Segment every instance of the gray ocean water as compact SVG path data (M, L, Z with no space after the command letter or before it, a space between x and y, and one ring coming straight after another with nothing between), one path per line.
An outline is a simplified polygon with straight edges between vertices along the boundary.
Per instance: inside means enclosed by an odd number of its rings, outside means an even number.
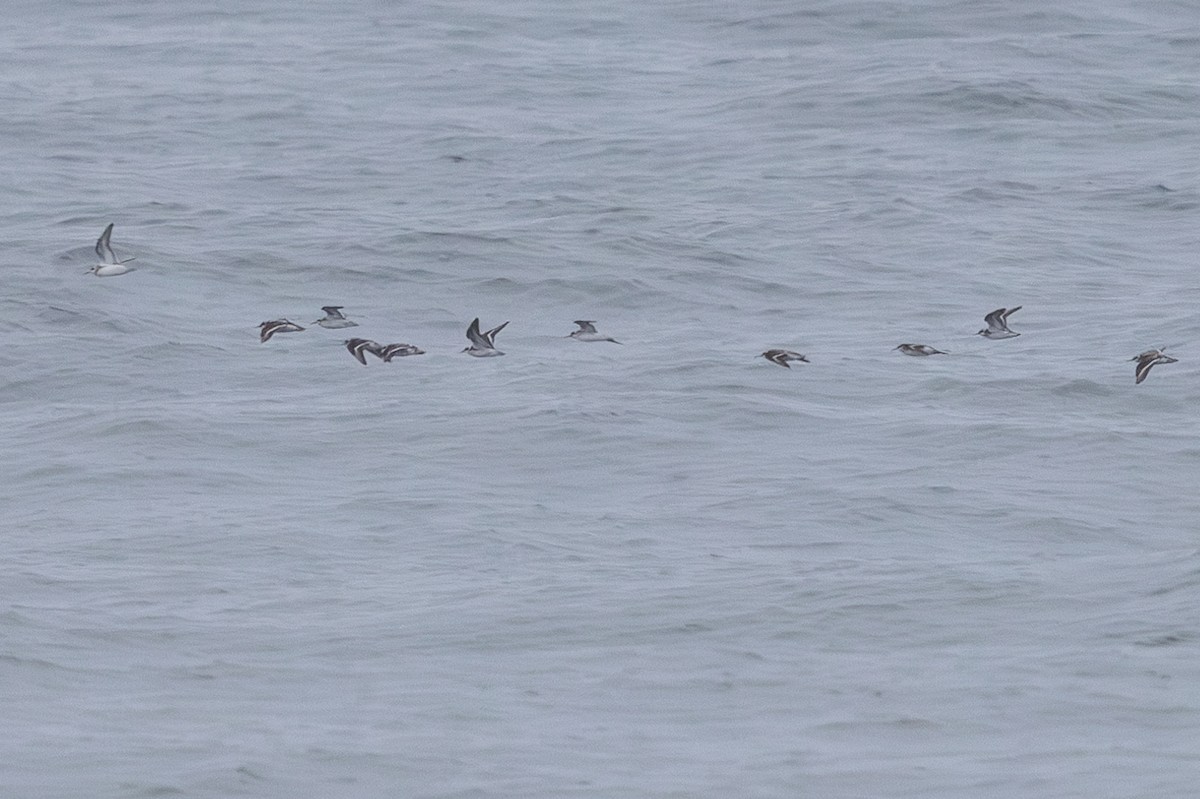
M1200 777L1200 280L1196 267L1200 202L1200 11L1192 3L1078 2L544 2L103 4L55 1L10 4L0 31L3 258L0 370L4 579L0 579L0 795L7 797L1190 797ZM420 345L427 355L359 366L341 346L348 334ZM92 243L110 221L114 246L138 271L97 280ZM460 353L472 318L497 326L503 358L474 359ZM1012 340L975 337L988 310L1018 305ZM1135 387L1132 355L1165 344L1176 358ZM575 319L592 319L623 345L568 340ZM257 324L282 316L309 328L259 344ZM757 356L770 346L799 350L812 362L784 370ZM309 325L331 303L360 323L348 332ZM951 355L917 360L892 351L900 342L930 343Z

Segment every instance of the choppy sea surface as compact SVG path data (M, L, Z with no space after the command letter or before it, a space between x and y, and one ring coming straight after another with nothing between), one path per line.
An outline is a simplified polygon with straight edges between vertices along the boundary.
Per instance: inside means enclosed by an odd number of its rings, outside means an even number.
M1200 776L1200 233L1200 12L1193 4L1116 2L542 2L102 4L15 2L0 29L2 269L0 683L0 793L5 797L1190 797ZM361 366L341 346L348 335L416 344L428 354ZM117 255L137 257L130 275L95 279L93 242L110 221ZM474 359L460 353L471 319L497 326L503 358ZM974 336L988 310L1019 305L1008 341ZM1176 358L1135 387L1132 355L1164 344ZM622 345L566 339L575 319L593 319ZM323 305L342 305L359 327L332 331L312 325ZM758 356L771 346L799 350L812 362L783 370ZM259 343L257 324L283 316L309 328ZM892 351L901 342L927 343L951 353L921 360Z

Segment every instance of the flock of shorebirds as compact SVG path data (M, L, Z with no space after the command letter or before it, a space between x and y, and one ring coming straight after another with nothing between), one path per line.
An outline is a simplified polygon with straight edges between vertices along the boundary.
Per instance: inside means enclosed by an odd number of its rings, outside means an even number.
M1021 334L1011 330L1008 325L1008 317L1023 307L1017 306L1010 308L999 308L986 315L984 321L987 326L976 333L990 339L1005 339L1017 337ZM1160 364L1176 363L1178 359L1165 355L1165 347L1145 351L1129 360L1138 362L1135 368L1135 384L1139 384L1145 380L1153 366ZM809 362L805 356L794 351L779 349L771 349L761 354L764 358L783 367L790 368L790 361ZM909 356L922 357L937 355L945 355L949 353L924 344L903 343L893 349Z
M343 342L349 353L364 366L367 362L365 355L369 353L386 362L398 357L424 354L424 350L406 343L381 344L365 338L350 338ZM101 261L88 271L99 277L123 275L137 268L128 265L134 258L118 259L110 245L114 225L110 222L96 242L95 251ZM470 345L461 351L475 357L491 357L505 355L495 347L495 336L507 326L507 321L487 331L481 331L479 318L475 318L467 328L466 335ZM986 327L976 334L991 339L1007 339L1021 335L1008 327L1008 318L1023 306L999 308L984 316ZM1129 360L1137 362L1135 369L1135 385L1143 382L1155 365L1178 362L1176 358L1166 355L1163 348L1146 350ZM325 316L311 323L329 329L340 329L358 326L342 313L344 306L322 306ZM262 322L259 327L261 343L265 343L278 333L302 332L305 328L284 318ZM622 343L597 331L593 320L576 320L577 329L567 336L579 341ZM784 349L768 349L760 355L770 362L791 369L790 362L810 363L802 353ZM914 357L925 357L949 353L924 344L903 343L892 350Z
M388 363L395 357L426 354L424 349L405 343L381 344L370 339L350 338L343 342L351 355L363 365L367 363L365 355L369 353ZM476 317L465 332L471 345L461 351L475 357L492 357L504 355L495 345L495 337L509 322L505 322L487 331L480 331L480 320ZM356 322L347 318L342 311L344 306L323 306L324 317L311 323L330 329L340 329L358 326ZM617 344L622 343L597 331L593 320L576 320L577 329L567 336L579 341L592 342L605 341ZM303 331L305 328L284 318L262 322L259 327L261 343L266 343L274 334Z

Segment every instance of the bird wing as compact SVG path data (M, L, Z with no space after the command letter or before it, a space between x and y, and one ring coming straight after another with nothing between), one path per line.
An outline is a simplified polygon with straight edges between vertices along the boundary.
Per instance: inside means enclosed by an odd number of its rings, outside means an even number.
M1005 330L1006 328L1003 318L1007 309L1001 308L990 313L985 316L985 322L988 326L988 330Z
M1160 354L1156 351L1150 351L1139 356L1137 365L1135 369L1135 384L1139 384L1147 377L1152 366L1159 362Z
M102 262L110 264L116 264L117 260L110 244L114 223L110 223L105 229L97 241L95 247L95 252Z
M509 321L507 321L496 327L491 329L484 334L483 334L487 341L489 347L494 348L494 339L497 334L506 327Z
M467 337L475 348L480 349L485 349L494 348L492 344L480 333L479 324L479 319L475 318L469 326L466 333Z
M347 348L351 355L362 364L366 366L366 359L363 351L366 345L371 344L367 340L355 338L345 342Z

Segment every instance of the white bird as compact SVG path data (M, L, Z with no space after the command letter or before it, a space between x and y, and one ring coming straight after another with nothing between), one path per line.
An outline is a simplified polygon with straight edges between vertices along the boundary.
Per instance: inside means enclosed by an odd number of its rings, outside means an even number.
M579 329L572 332L567 336L579 341L590 342L596 342L605 341L620 344L616 339L599 334L596 330L595 325L595 321L587 320L577 320L573 323L580 327Z
M1164 348L1145 351L1129 360L1138 361L1135 371L1135 385L1144 381L1148 375L1151 368L1158 364L1175 363L1178 359L1165 355Z
M344 316L341 311L344 306L323 306L321 310L325 312L326 316L321 319L317 320L313 323L328 329L338 329L358 326L356 322L351 321Z
M101 262L87 271L100 277L121 275L134 270L135 267L125 265L136 259L132 257L122 260L118 260L111 246L111 237L114 225L110 223L105 229L97 241L95 247L95 251Z
M504 353L496 349L494 343L495 336L509 323L508 321L492 329L482 333L480 331L480 320L476 317L468 328L466 334L471 343L469 347L461 351L475 357L491 357L503 355Z
M1002 308L993 311L985 316L985 323L989 326L982 330L978 331L977 335L981 335L990 339L1005 339L1021 335L1008 329L1007 319L1010 315L1021 309L1022 305L1010 309Z
M899 350L905 355L914 356L929 356L939 354L949 354L924 344L900 344L892 351Z
M770 349L762 353L762 356L771 362L790 369L789 361L797 361L809 363L808 359L803 355L797 352L780 349Z

